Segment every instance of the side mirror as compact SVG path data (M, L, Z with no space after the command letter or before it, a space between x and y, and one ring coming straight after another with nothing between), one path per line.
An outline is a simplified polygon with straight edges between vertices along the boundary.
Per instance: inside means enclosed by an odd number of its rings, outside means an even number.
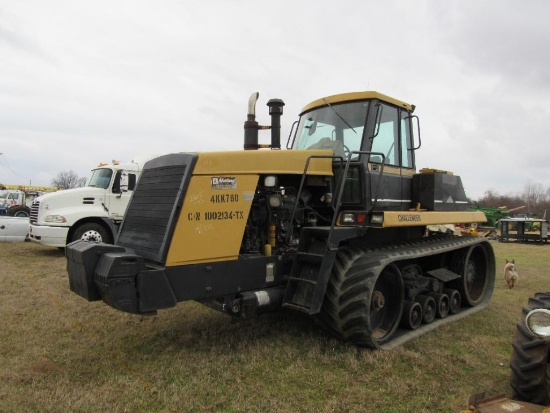
M129 183L128 174L124 172L123 172L120 177L120 192L127 192L128 190Z
M316 131L317 125L317 121L314 121L309 127L308 136L309 136L313 135Z

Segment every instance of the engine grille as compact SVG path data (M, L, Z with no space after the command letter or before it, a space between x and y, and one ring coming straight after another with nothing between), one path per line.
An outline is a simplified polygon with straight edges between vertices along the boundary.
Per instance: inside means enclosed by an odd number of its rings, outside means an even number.
M136 188L134 192L119 231L116 244L131 249L144 258L161 264L165 262L167 252L178 216L194 165L198 156L194 154L179 153L162 156L146 163Z
M40 201L34 201L32 204L31 208L30 217L30 223L35 224L36 224L38 220L38 216L40 204Z

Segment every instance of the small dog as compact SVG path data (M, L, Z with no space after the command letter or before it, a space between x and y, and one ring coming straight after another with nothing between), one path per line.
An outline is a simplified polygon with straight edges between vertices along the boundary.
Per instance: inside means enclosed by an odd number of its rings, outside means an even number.
M518 281L519 276L515 265L515 261L514 259L510 261L509 262L506 258L506 263L504 267L504 278L509 289L512 289L517 281Z

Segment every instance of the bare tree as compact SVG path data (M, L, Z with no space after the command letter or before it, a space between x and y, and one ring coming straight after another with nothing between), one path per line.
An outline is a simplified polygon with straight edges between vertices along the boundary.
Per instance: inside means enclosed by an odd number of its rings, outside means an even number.
M52 185L61 189L69 189L74 188L81 187L86 183L86 178L79 178L77 174L72 170L67 171L63 171L59 172L57 176L52 180Z
M79 179L78 177L77 187L84 187L87 181L87 177L80 177Z
M527 203L530 210L532 209L536 211L539 209L538 207L540 203L544 203L546 199L546 195L542 184L537 182L530 181L525 184L523 196Z

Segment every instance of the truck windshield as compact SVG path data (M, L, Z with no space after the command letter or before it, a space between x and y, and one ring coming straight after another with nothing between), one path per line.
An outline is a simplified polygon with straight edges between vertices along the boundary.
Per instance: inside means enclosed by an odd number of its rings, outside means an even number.
M364 127L369 104L369 101L355 101L318 108L304 114L300 118L293 147L293 149L332 149L335 155L340 156L348 156L351 151L357 151L361 149Z
M91 175L86 184L86 186L91 187L96 187L106 189L108 188L112 177L113 171L110 169L100 168L102 169L98 169L92 170Z

